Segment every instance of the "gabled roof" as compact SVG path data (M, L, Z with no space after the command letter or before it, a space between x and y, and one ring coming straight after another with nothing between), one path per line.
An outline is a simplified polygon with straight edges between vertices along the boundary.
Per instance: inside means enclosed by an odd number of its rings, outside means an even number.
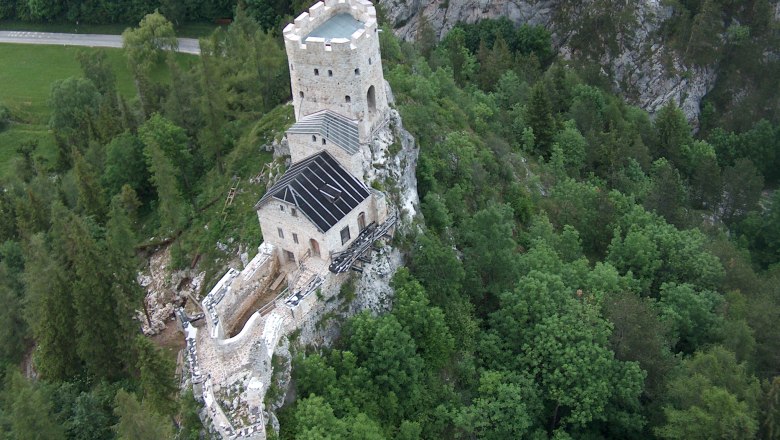
M359 142L358 123L334 112L329 110L323 110L318 112L305 116L295 123L288 131L288 133L299 134L316 134L330 140L350 154L356 154L359 150Z
M321 232L326 232L368 197L370 193L368 187L344 168L326 151L321 151L293 165L266 193L255 206L256 210L273 199L279 200L295 205L301 213L311 220Z

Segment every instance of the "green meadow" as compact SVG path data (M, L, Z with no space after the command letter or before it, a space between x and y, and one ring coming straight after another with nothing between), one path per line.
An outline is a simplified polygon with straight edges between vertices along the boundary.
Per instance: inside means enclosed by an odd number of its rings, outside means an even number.
M75 55L80 51L105 52L117 76L117 86L120 93L130 100L135 99L136 95L131 75L122 49L35 45L0 44L0 103L8 107L11 111L13 121L9 128L0 133L0 177L8 174L13 164L13 159L16 155L16 150L21 143L32 140L38 141L37 154L48 159L53 159L56 155L53 134L47 129L50 110L47 104L52 82L74 76L81 76L81 70ZM166 80L169 74L165 66L159 66L153 73L154 79ZM180 64L189 64L196 59L193 55L177 54Z

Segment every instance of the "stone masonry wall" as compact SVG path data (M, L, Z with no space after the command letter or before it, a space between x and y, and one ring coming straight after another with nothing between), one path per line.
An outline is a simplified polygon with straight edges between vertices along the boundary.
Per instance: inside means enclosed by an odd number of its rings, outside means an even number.
M351 119L360 120L359 130L362 143L366 142L373 129L382 123L388 107L384 84L375 9L367 0L329 0L324 3L318 2L309 11L302 14L284 29L285 45L290 64L291 86L296 119L327 108ZM320 38L311 38L303 42L304 37L329 18L340 13L349 13L364 23L364 28L353 33L350 38L334 38L327 42ZM369 112L368 91L373 86L375 101L375 110Z
M322 145L322 136L316 135L316 140L312 140L312 135L308 134L298 134L288 133L287 137L291 159L291 163L296 163L323 150L327 151L342 165L353 175L363 181L363 157L359 154L350 154L331 140L326 138L326 144Z
M219 316L235 319L241 317L246 309L252 305L255 300L254 293L263 290L273 281L272 277L278 269L278 261L270 247L263 245L267 248L267 252L261 247L258 253L242 272L236 277L222 299L214 306ZM225 333L233 326L234 322L220 322Z
M365 212L366 225L377 220L376 211L372 208L374 204L372 194L351 212L324 234L317 230L313 223L298 210L297 218L291 214L293 205L276 200L264 204L258 211L258 216L263 234L264 241L271 243L278 249L281 261L285 262L283 250L292 251L298 261L311 247L309 239L313 238L318 241L321 255L325 260L331 252L342 251L347 246L341 244L340 231L349 224L350 230L350 242L358 236L358 225L357 220L359 212ZM279 238L277 228L281 228L284 234L284 238ZM298 235L298 244L294 242L293 232ZM284 213L280 209L280 205L285 205Z

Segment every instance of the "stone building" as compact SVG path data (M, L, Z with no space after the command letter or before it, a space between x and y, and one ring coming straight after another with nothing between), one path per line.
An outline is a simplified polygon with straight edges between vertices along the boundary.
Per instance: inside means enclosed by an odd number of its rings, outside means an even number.
M364 183L364 151L372 133L386 121L388 107L380 55L376 13L372 4L365 0L328 0L317 3L284 29L285 45L289 61L294 111L296 122L287 132L292 165L255 205L265 241L277 248L277 258L283 263L298 263L302 260L312 258L330 263L333 256L347 250L369 226L383 224L388 217L385 196Z

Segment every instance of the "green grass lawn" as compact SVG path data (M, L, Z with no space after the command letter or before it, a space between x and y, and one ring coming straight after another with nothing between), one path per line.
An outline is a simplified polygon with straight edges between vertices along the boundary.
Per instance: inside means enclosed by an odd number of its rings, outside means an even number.
M120 35L127 27L137 27L138 23L130 24L84 24L78 25L71 23L31 23L16 21L0 20L0 30L34 31L41 32L77 33L92 34L111 34ZM219 26L212 23L195 22L191 23L186 23L175 29L177 37L196 38L203 37L210 34Z
M106 53L117 77L117 85L120 93L128 99L135 98L136 94L131 75L121 49L34 45L0 44L0 102L6 105L11 111L14 122L8 130L0 133L0 176L6 175L11 166L10 161L21 142L32 139L39 140L39 154L46 158L53 157L54 140L47 127L50 111L47 104L51 86L54 81L81 75L80 67L76 57L77 51L84 50L94 52L101 51ZM168 72L166 66L160 66L151 74L155 79L164 81L168 79ZM180 64L184 65L194 62L197 58L191 55L177 54Z

